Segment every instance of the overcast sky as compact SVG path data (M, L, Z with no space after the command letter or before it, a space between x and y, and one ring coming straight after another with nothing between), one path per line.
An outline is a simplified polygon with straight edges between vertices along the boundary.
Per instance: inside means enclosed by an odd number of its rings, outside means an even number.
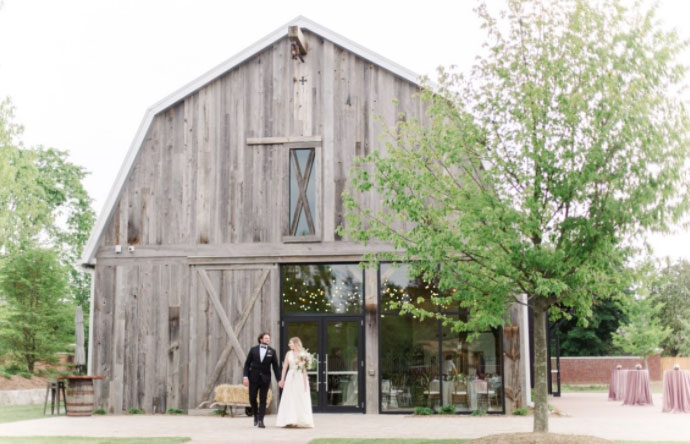
M484 38L473 10L475 1L388 1L376 0L339 2L302 0L297 2L284 1L138 0L127 1L71 0L5 0L0 15L0 98L10 96L16 108L16 122L25 126L23 140L26 146L42 145L68 151L72 162L86 168L90 173L84 184L94 200L94 210L100 212L146 108L255 42L298 15L302 15L418 73L433 77L436 66L453 64L463 68L469 67ZM659 16L667 26L676 28L684 38L690 37L690 2L683 0L660 0ZM674 236L654 236L653 243L659 256L690 257L690 233L681 233ZM503 4L502 0L488 1L492 10ZM690 65L690 51L684 57Z

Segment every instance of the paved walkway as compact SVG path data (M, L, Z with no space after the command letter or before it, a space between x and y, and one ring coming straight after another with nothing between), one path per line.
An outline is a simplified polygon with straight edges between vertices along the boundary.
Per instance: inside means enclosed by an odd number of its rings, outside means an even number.
M315 438L324 437L383 438L473 438L495 433L528 432L532 429L532 417L497 416L474 417L464 415L449 417L415 417L404 415L319 414L315 416L316 429L284 429L274 427L275 415L267 416L267 429L254 429L252 419L245 416L233 418L181 416L98 416L83 418L53 417L12 423L0 424L0 436L56 436L137 437L188 436L197 444L242 443L306 443ZM608 402L606 393L574 393L551 399L550 403L567 416L550 417L550 431L558 433L592 435L615 440L672 441L690 441L690 414L665 414L661 412L661 398L659 394L654 395L654 407L624 407L618 402Z

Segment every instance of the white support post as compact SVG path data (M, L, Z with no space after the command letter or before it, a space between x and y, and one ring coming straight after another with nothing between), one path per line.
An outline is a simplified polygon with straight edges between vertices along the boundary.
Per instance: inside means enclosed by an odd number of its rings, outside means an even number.
M89 336L87 367L87 375L94 375L93 362L93 333L94 327L93 323L94 313L94 303L95 281L95 273L93 269L89 269L85 271L87 271L91 277L90 282L90 289L89 308L90 306L89 315Z
M521 341L521 348L520 353L523 358L524 378L523 403L527 406L532 406L534 405L531 399L530 380L530 358L529 335L529 315L527 295L523 294L519 296L523 305L521 305L522 309L522 315L520 318L520 330L524 333L520 335Z

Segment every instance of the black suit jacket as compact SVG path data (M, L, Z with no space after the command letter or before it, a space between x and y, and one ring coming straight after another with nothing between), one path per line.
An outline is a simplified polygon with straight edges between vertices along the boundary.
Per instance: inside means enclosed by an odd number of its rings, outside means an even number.
M272 367L277 381L280 381L280 371L278 357L274 348L268 347L263 362L260 358L260 346L258 345L251 348L246 359L244 366L243 376L248 378L251 383L257 383L270 384L270 378L271 367Z

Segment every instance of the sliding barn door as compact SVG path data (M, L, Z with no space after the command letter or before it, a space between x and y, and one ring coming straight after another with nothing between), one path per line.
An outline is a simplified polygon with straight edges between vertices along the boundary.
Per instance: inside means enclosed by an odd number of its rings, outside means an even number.
M189 331L189 403L191 408L202 408L212 401L214 386L221 384L241 384L243 366L248 350L257 343L258 333L268 331L272 337L272 345L276 348L279 338L279 312L278 267L271 264L261 265L193 265L192 269Z

